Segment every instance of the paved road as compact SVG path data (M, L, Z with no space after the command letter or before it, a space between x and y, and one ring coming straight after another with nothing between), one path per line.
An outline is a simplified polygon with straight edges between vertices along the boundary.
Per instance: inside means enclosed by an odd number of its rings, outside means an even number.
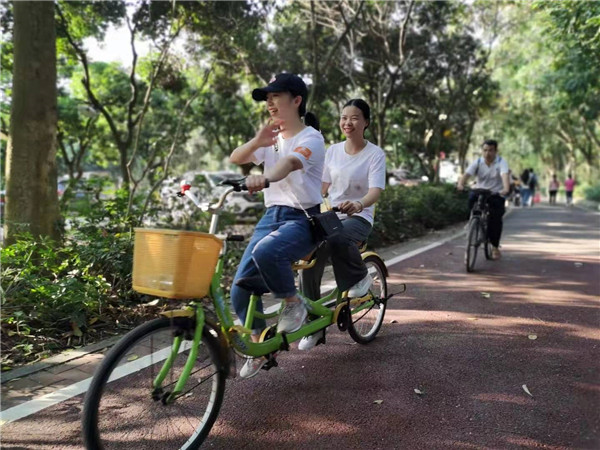
M478 261L476 274L465 274L463 260L463 239L458 239L391 267L391 285L406 281L409 287L407 293L391 302L383 329L377 339L368 346L355 345L347 335L333 330L328 336L328 344L305 354L294 350L279 357L280 367L247 381L237 379L229 382L221 414L204 447L215 449L432 449L497 448L600 449L600 215L573 209L540 207L516 211L505 221L504 258L498 262ZM81 398L75 398L2 428L3 449L80 449L78 418ZM525 384L533 396L522 390Z

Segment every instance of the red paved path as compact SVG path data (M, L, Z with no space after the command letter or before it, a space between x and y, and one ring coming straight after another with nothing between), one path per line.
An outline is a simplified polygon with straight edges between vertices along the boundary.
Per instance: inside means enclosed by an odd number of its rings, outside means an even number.
M559 208L536 208L516 211L505 221L504 258L497 262L477 261L477 273L466 275L463 263L463 240L457 240L391 267L391 284L407 281L409 292L391 303L384 326L376 341L367 346L354 345L348 335L333 331L328 336L328 344L307 353L293 351L279 357L280 367L253 379L229 381L221 414L204 447L217 449L260 448L297 449L467 449L499 448L600 449L600 215ZM79 432L80 397L1 428L3 449L80 449ZM526 383L533 397L523 392L522 385ZM424 395L416 395L414 388L424 391Z

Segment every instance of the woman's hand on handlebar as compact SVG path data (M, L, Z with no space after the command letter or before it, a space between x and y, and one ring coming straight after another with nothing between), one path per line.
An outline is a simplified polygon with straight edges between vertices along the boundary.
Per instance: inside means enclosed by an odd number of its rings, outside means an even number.
M345 201L338 205L340 212L346 214L350 216L356 213L361 212L363 208L360 202L356 201Z
M245 182L248 192L252 193L260 191L266 188L269 184L269 180L265 176L261 175L251 175L246 178Z

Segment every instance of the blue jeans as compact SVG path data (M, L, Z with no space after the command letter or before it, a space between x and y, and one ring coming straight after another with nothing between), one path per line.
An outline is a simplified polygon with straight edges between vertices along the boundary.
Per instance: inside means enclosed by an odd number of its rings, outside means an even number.
M265 284L265 291L270 291L278 298L287 298L296 295L295 279L291 265L312 251L316 245L312 232L310 224L303 211L286 206L272 206L267 209L265 214L258 223L242 258L235 276L231 292L231 299L233 307L243 324L245 321L251 292L234 284L240 278L261 276ZM261 319L255 319L252 329L258 331L266 327L265 321ZM318 214L321 208L317 205L306 210L310 214ZM260 299L256 308L260 313L264 309Z
M532 194L532 191L527 187L528 188L523 187L522 189L521 187L521 194L522 206L524 207L529 206L529 202L531 198Z

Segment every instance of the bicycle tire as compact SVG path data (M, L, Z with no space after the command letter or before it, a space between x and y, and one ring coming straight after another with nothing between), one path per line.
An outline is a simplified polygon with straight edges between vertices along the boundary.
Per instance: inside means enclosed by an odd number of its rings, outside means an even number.
M348 328L348 332L354 341L361 344L367 344L374 340L381 327L383 322L387 304L387 270L385 265L381 258L375 255L370 255L363 259L373 279L373 284L370 290L374 297L374 302L371 306L361 310L356 311L361 305L349 311Z
M477 256L479 241L480 220L479 217L473 217L469 223L467 235L467 245L465 251L465 257L466 269L468 273L473 272Z
M195 324L194 319L182 317L171 319L164 317L142 324L123 337L107 354L94 375L86 396L82 418L83 441L86 449L132 449L155 448L159 442L161 448L197 449L205 439L215 422L223 400L227 371L220 358L220 347L216 331L205 326L195 366L181 394L171 403L165 403L153 395L152 382L170 351L174 333L181 333L183 341L172 366L172 370L163 383L167 388L176 382L187 357ZM204 414L200 411L205 404ZM203 367L197 369L198 362Z
M492 259L491 250L491 245L489 239L486 238L484 242L484 253L486 260L490 260Z

